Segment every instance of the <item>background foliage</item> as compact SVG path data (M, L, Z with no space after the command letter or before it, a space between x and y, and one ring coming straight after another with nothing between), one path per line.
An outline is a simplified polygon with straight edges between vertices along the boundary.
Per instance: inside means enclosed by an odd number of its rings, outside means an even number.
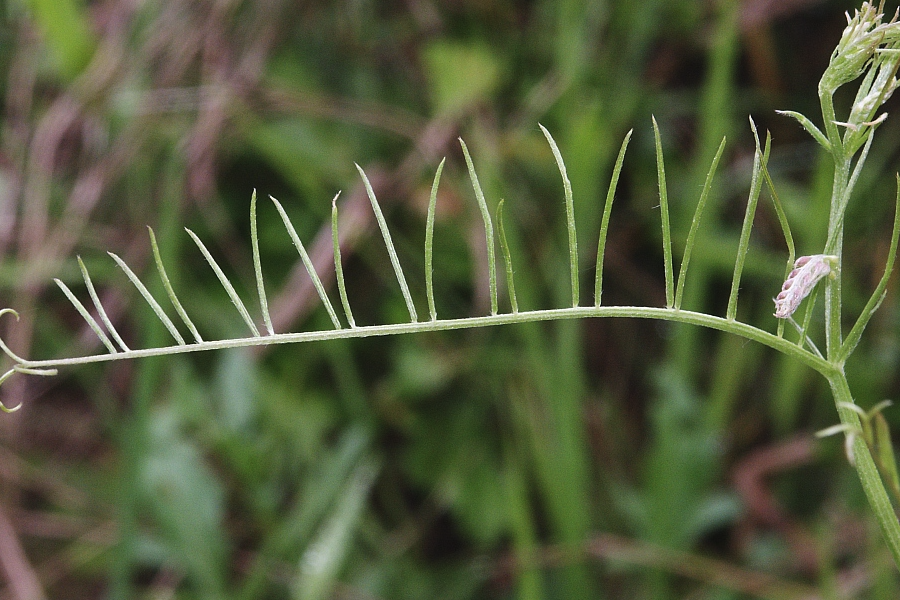
M635 129L612 217L604 281L604 304L665 304L651 113L662 128L675 243L682 245L707 168L723 134L730 142L696 242L683 307L723 315L754 151L747 115L775 136L770 168L802 255L819 252L824 242L831 171L803 131L775 108L817 114L815 88L853 2L531 1L286 2L6 0L0 18L3 111L0 135L0 299L23 316L3 336L17 353L36 358L96 352L95 339L51 282L54 276L81 290L76 254L88 265L110 315L131 346L165 345L167 334L106 255L109 249L154 281L146 225L156 230L170 277L207 340L240 335L243 324L182 227L199 233L248 301L254 294L247 211L252 188L281 199L329 287L333 285L329 199L340 189L345 273L356 320L362 324L404 321L406 311L353 163L364 166L386 211L420 313L425 314L422 239L433 170L446 155L435 233L435 286L442 317L486 314L489 306L482 227L456 137L466 138L492 210L502 197L521 309L566 306L570 289L559 172L536 123L543 122L560 144L575 194L584 301L590 301L596 238L612 164L627 129ZM237 351L79 368L52 379L13 378L3 388L3 402L25 408L0 420L0 579L8 598L567 598L895 598L898 582L837 439L814 441L812 432L838 421L826 388L806 367L735 338L671 324L601 319ZM845 308L857 313L879 276L889 238L899 121L889 119L877 139L849 216L844 269ZM276 331L328 328L330 324L274 210L260 204L260 243ZM863 408L896 395L899 361L895 283L847 371ZM740 319L769 325L787 254L773 210L761 202L742 287Z

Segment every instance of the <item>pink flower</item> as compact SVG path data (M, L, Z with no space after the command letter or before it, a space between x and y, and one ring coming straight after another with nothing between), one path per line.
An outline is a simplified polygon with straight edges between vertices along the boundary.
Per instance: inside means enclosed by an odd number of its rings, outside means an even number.
M804 256L797 259L792 270L783 285L781 291L774 300L776 309L773 316L783 319L790 317L797 309L804 298L808 296L820 279L831 274L833 267L837 261L837 256L819 254L819 255Z

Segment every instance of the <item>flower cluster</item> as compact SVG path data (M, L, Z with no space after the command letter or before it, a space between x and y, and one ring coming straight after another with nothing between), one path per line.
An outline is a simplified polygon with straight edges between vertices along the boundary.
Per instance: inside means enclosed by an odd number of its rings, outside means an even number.
M774 300L776 309L773 316L783 319L790 317L797 309L804 298L808 296L819 280L831 274L837 260L836 256L820 254L818 255L804 256L797 259L792 270L783 285L781 291Z
M876 64L887 58L897 47L900 40L900 26L896 15L889 21L884 24L882 11L876 8L868 1L851 17L847 15L848 24L843 33L841 39L819 84L820 95L825 94L832 95L839 87L856 79L865 73L873 71L873 60Z

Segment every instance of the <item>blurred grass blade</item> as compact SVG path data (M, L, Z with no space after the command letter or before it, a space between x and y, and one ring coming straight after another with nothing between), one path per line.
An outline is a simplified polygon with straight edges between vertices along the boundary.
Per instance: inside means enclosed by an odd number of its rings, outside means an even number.
M571 185L562 156L554 139L549 132L542 124L538 125L548 142L555 159L563 181L566 212L572 294L572 306L576 307L580 304L579 276L576 226L575 222L573 196Z
M601 306L603 263L609 224L614 198L628 145L634 129L628 131L621 145L613 170L604 207L599 235L597 258L595 270L595 306Z
M129 351L129 347L125 343L115 328L102 305L94 287L89 274L80 256L77 256L76 258L89 294L102 321L119 346L124 351Z
M663 152L661 138L658 124L654 116L652 118L655 140L658 182L661 214L662 237L664 261L664 269L666 292L666 307L671 308L674 304L674 283L671 232Z
M358 164L354 163L362 179L376 218L379 227L383 237L386 247L410 316L411 322L417 322L418 319L415 307L404 275L385 219L370 182L364 171Z
M251 238L254 269L261 310L263 317L266 330L269 335L274 335L274 330L271 319L264 283L260 259L256 209L257 205L257 193L255 188L251 195L250 216Z
M260 337L259 331L249 314L245 306L236 292L233 286L201 240L194 232L187 228L185 230L193 240L216 275L234 305L255 337Z
M88 312L84 306L71 291L65 283L58 279L54 278L54 281L66 296L86 322L106 347L111 354L116 354L118 351L93 317Z
M359 525L370 490L377 474L378 468L374 461L366 459L357 467L339 498L330 517L312 543L302 555L300 562L292 596L298 600L322 600L332 597L332 589L339 570L350 550L352 534Z
M498 234L501 250L503 256L506 269L506 277L511 308L513 313L518 313L518 307L514 282L514 274L511 259L510 250L507 241L504 226L502 212L504 201L501 199L498 205L496 213L498 228Z
M270 195L269 198L275 205L289 234L294 245L297 250L317 292L329 315L335 329L341 329L342 327L323 285L305 248L289 218L281 204L275 198Z
M365 427L358 424L345 428L333 447L323 454L303 481L303 493L299 495L285 508L284 515L279 517L277 525L270 530L256 553L238 592L233 596L235 600L251 600L263 597L274 564L283 562L285 556L296 556L296 548L305 548L311 545L314 534L334 506L338 504L346 485L370 445L370 436Z
M176 295L169 279L162 260L155 235L152 229L148 227L153 254L155 263L164 287L176 311L190 331L197 343L202 343L203 341L197 329L180 302Z
M761 189L761 173L763 165L767 165L771 144L771 137L767 136L765 148L761 154L759 150L755 151L751 183L751 187L740 236L726 316L727 320L734 320L736 316L738 293L743 269L749 248L750 235ZM750 122L754 135L758 138L758 133L751 117Z
M675 295L674 308L680 309L685 282L686 275L694 244L696 235L709 193L712 187L712 182L725 147L727 138L723 137L710 167L692 220L690 229L686 240L684 253L682 258Z
M172 322L141 281L121 258L112 252L108 252L109 255L125 273L151 307L154 312L179 345L186 345L186 342Z
M336 203L340 194L340 190L334 197L332 201L331 221L332 229L333 250L336 278L339 294L346 317L351 328L356 328L355 320L349 303L343 271L338 224L338 212Z
M481 214L484 225L489 273L489 285L491 308L491 314L496 316L498 308L494 238L493 227L490 215L484 195L476 174L472 160L467 147L462 138L458 138L461 145L476 198Z
M431 321L437 321L437 312L434 298L433 283L433 234L438 186L446 158L443 158L439 164L435 175L430 195L426 223L426 232L424 249L425 253L425 271L426 293Z
M530 489L524 467L520 463L520 450L515 443L505 442L503 477L501 481L504 490L505 510L508 515L513 556L520 565L516 577L516 593L513 597L519 600L540 600L545 597L543 593L541 571L534 563L534 557L539 550L537 527Z
M896 501L900 502L900 477L898 473L896 459L891 440L889 424L881 411L877 411L873 416L872 421L873 434L879 465L882 472L882 476L888 484L889 488L892 492Z

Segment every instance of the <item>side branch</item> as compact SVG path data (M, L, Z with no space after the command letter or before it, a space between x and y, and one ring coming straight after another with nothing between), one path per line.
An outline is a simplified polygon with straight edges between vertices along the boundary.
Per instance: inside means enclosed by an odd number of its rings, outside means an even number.
M530 311L426 322L414 322L319 331L275 334L164 347L65 359L27 360L13 354L0 339L0 348L15 361L17 370L32 369L46 370L75 365L231 348L378 336L449 330L540 321L591 318L641 318L693 324L737 335L762 344L795 358L811 368L827 376L835 370L832 363L783 338L745 323L697 312L658 307L604 306L598 307L576 307ZM14 312L10 309L3 309L0 314Z

